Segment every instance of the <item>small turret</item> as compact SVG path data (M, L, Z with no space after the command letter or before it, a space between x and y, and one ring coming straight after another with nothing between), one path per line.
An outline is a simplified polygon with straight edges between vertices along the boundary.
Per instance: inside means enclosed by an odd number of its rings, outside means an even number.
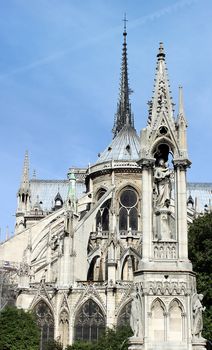
M67 200L68 204L71 208L71 209L76 210L76 178L72 169L68 173L69 184L68 191L68 196Z
M30 189L29 172L29 162L28 151L26 151L25 154L23 169L20 187L17 194L18 200L16 215L16 223L15 232L17 233L21 231L21 230L25 228L25 220L24 218L26 214L30 211L30 205L31 193Z

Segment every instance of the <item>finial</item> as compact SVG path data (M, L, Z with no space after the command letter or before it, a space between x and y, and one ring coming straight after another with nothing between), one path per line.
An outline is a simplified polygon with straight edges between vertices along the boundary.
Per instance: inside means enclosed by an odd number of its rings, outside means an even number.
M126 17L126 13L124 13L124 20L123 18L124 26L124 30L123 35L126 36L127 36L126 26L127 22L128 21Z
M184 110L183 95L183 87L181 86L179 86L179 115L182 114L184 114Z
M157 54L158 60L164 60L165 59L165 55L164 51L163 42L160 42L159 45L159 53Z

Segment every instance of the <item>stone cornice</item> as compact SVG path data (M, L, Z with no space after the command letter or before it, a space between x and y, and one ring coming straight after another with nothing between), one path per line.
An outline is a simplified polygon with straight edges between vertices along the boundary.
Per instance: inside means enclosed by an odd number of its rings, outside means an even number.
M174 169L180 168L178 169L183 170L185 170L190 167L192 163L191 162L190 160L186 159L174 159L173 161Z
M137 163L142 169L147 168L145 169L153 168L153 167L155 163L155 158L142 158L138 160Z

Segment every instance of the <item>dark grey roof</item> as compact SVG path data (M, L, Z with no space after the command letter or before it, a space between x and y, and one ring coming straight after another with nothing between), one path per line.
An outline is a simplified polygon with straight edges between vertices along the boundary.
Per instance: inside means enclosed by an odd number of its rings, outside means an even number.
M136 132L136 130L132 127L128 125L122 128L122 129L112 141L110 144L100 156L96 163L100 163L113 160L120 160L135 161L139 159L140 141L139 137Z
M32 179L30 181L31 199L31 203L32 207L34 206L37 201L38 195L39 197L39 201L43 202L42 203L42 209L50 211L54 205L54 201L57 194L59 192L63 202L67 199L68 189L68 180L44 180ZM85 184L82 182L76 182L76 192L77 198L81 197L83 193L85 190Z

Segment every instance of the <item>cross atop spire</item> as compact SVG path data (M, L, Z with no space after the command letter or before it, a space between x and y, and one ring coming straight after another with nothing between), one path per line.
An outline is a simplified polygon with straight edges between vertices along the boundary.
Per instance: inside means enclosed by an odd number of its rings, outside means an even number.
M127 20L126 17L126 13L123 20L124 22L124 28L123 35L124 39L122 53L121 77L120 83L120 87L119 98L117 106L117 111L115 115L114 125L113 130L114 138L124 126L129 125L133 127L134 127L134 124L133 115L131 111L131 106L129 98L129 96L132 92L129 87L128 78L128 71L127 54L127 50L126 35L127 37L126 24Z
M125 12L123 21L124 23L124 30L123 35L126 36L127 35L126 26L126 25L128 21L126 17L126 13Z

